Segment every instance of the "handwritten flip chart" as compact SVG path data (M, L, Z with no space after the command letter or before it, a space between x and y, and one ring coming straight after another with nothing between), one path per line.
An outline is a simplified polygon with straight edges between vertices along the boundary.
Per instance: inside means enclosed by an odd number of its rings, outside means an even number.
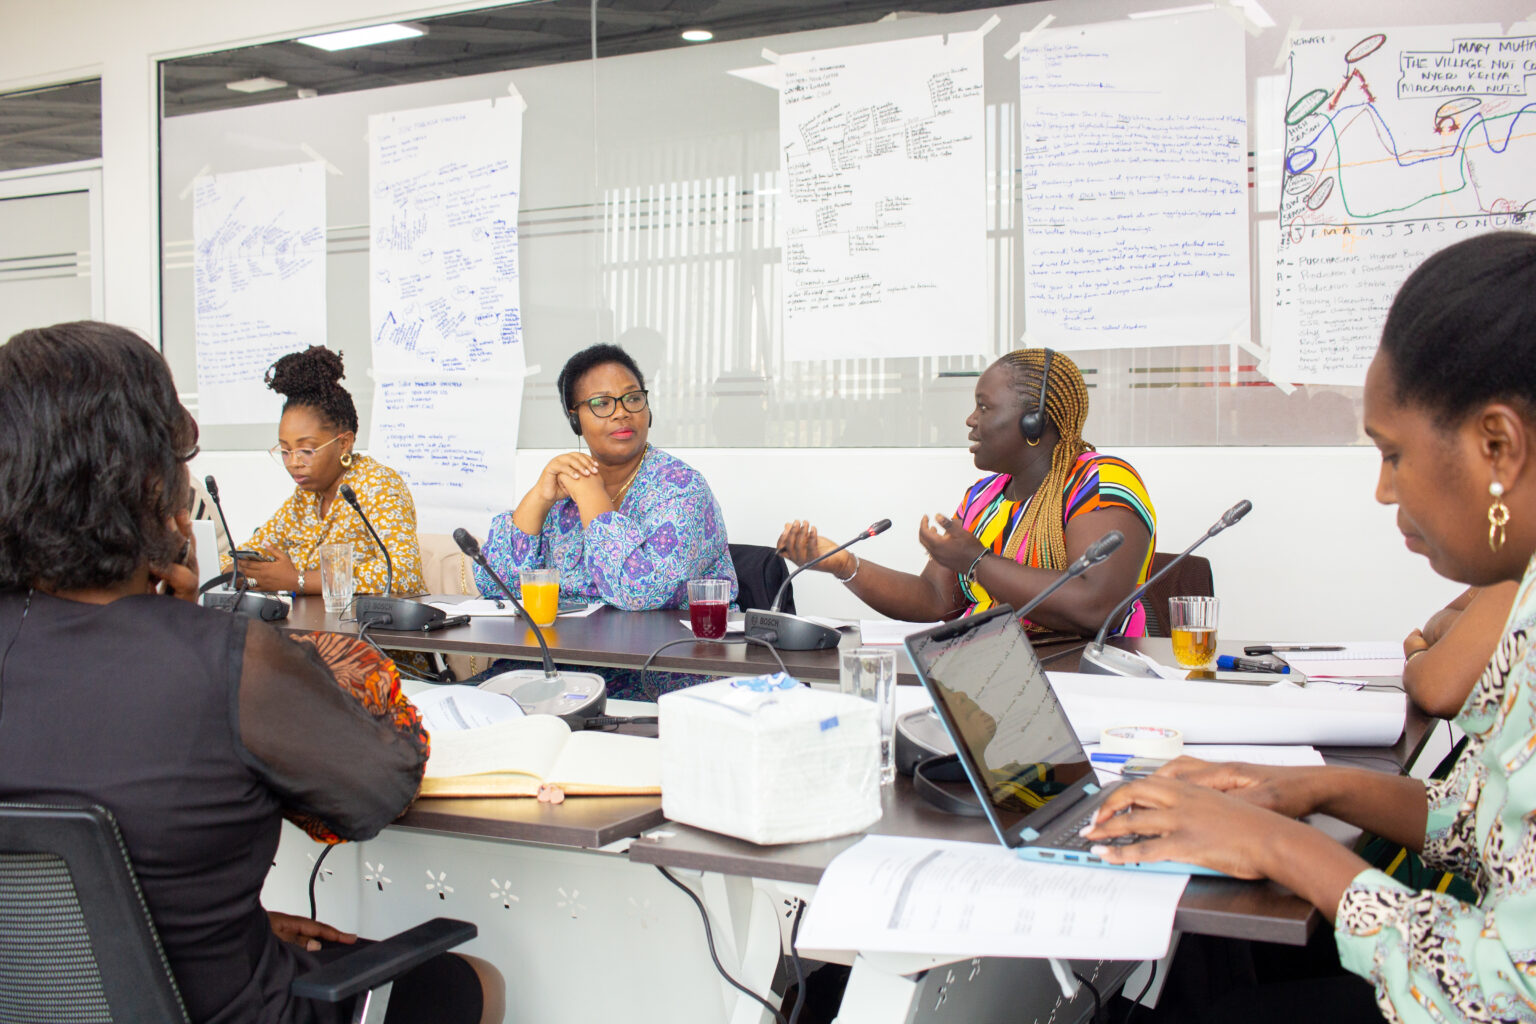
M1287 65L1278 249L1270 294L1275 328L1269 374L1287 382L1362 385L1393 295L1412 270L1433 252L1480 232L1536 227L1536 33L1504 35L1498 25L1314 32L1293 37Z
M780 124L783 192L784 354L789 361L990 352L992 336L986 289L983 66L980 32L869 44L781 57Z
M197 382L201 424L275 422L282 401L264 385L264 371L280 356L326 340L325 173L318 162L199 177L193 184L194 293Z
M1025 322L1032 343L1070 350L1223 343L1250 337L1247 163L1243 29L1224 11L1045 31L1023 45L1019 59L1026 302Z
M509 508L518 496L514 493L519 399L523 383L522 374L489 376L465 374L428 378L418 376L394 377L375 374L371 453L401 474L410 488L417 507L418 527L422 532L449 533L461 525L480 536L493 515Z
M459 525L482 532L492 513L506 509L515 497L513 471L524 367L519 289L518 220L523 102L517 97L377 115L370 118L370 303L375 394L372 433L373 453L404 476L415 498L420 529L447 533Z

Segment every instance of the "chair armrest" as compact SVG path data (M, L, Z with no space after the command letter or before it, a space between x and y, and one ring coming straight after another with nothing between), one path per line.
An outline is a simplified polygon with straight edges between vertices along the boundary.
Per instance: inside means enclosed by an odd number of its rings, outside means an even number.
M335 1003L393 980L435 956L476 937L478 930L474 923L439 917L432 919L389 938L363 946L293 980L289 991L296 997Z

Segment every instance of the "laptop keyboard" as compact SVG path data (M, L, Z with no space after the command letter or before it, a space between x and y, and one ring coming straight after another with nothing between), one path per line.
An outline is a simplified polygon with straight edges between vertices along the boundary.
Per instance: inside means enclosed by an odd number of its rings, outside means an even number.
M1132 834L1104 839L1088 839L1080 834L1092 821L1097 811L1096 805L1080 815L1068 820L1057 827L1053 836L1043 842L1044 845L1062 849L1078 851L1088 851L1093 845L1118 846L1134 844L1148 837L1136 834Z

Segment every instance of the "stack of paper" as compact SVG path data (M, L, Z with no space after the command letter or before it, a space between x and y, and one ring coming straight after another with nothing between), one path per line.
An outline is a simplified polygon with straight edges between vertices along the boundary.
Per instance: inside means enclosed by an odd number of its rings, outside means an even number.
M1137 960L1158 959L1167 953L1174 915L1189 876L1043 864L1024 861L1003 845L869 835L834 859L823 875L797 938L798 949L880 951L954 955Z

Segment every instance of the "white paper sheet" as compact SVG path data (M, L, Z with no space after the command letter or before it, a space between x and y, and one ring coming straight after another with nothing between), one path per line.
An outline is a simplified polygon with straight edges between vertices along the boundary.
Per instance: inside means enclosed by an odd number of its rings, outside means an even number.
M1530 129L1536 35L1505 36L1498 24L1303 32L1292 37L1284 92L1279 249L1268 299L1274 306L1270 376L1288 382L1362 385L1391 300L1410 271L1436 250L1484 231L1532 227L1524 212L1536 202L1536 136ZM1260 147L1271 152L1280 139Z
M982 40L979 32L893 41L786 55L779 60L784 286L784 354L790 360L978 354L988 351L992 332L986 294L986 212Z
M404 476L412 489L420 530L444 534L461 525L481 533L493 514L516 503L514 468L525 359L522 345L517 234L523 105L520 96L370 116L370 316L375 382L373 453Z
M908 635L940 625L939 622L920 623L886 619L861 619L859 623L861 644L869 646L890 645L901 646Z
M1186 743L1287 744L1389 746L1401 735L1407 701L1403 692L1372 690L1353 692L1283 686L1262 687L1194 681L1138 679L1050 671L1050 682L1081 741L1097 742L1104 728L1119 726L1159 726L1180 729Z
M1174 914L1188 876L1026 863L1000 844L977 844L872 834L838 855L824 873L800 930L797 946L804 950L855 950L944 954L1144 960L1162 957L1168 948Z
M280 356L326 340L325 171L318 162L199 177L193 185L193 212L195 324L199 420L203 425L276 421L283 400L264 385L265 370Z
M1245 45L1242 27L1223 10L1174 17L1046 30L1021 48L1019 68L1026 269L1026 310L1030 344L1069 350L1222 343L1250 337ZM1173 54L1198 55L1197 59L1169 59Z
M507 695L483 690L469 685L439 686L414 696L412 701L420 712L425 726L431 734L462 731L486 726L524 716L523 708Z

